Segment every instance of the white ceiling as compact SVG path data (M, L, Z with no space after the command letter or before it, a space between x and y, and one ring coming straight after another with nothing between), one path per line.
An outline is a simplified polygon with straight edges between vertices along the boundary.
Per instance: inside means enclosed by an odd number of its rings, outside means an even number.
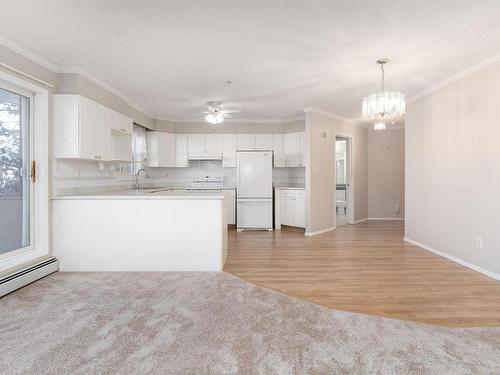
M0 34L43 57L59 66L79 66L87 69L130 97L140 106L160 118L178 120L201 120L205 104L208 100L222 100L243 111L234 118L257 120L294 118L302 115L302 108L311 107L352 118L359 116L361 97L379 89L379 67L373 62L380 57L389 57L392 61L386 68L386 88L402 91L408 97L500 51L500 0L419 0L358 1L228 0L197 1L181 0L161 1L3 0ZM228 79L234 82L230 88L223 83Z

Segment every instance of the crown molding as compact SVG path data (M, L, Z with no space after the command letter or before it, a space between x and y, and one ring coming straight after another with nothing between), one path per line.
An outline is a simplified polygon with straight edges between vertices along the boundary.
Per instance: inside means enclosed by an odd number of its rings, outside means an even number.
M345 117L329 112L325 111L312 107L305 107L307 108L303 108L303 110L305 114L310 113L314 113L318 114L337 120L345 122L352 125L357 126L363 127L363 123L354 119Z
M155 113L137 104L135 100L130 96L126 94L121 90L112 85L108 82L101 78L96 74L78 64L73 64L71 65L63 65L58 68L57 73L77 74L87 79L103 89L126 102L129 106L139 111L155 120L157 117Z
M302 121L306 118L303 116L297 116L299 117L276 119L230 119L228 118L224 120L224 123L231 123L236 124L240 123L251 124L251 123L258 124L271 124L290 123L300 121ZM201 118L194 118L174 119L162 117L156 119L159 121L167 121L172 123L176 123L180 124L185 123L204 123L205 121Z
M48 69L53 72L58 73L58 65L48 59L44 58L30 50L24 47L8 38L4 36L0 35L0 44L18 54Z
M466 77L474 73L500 61L500 53L497 53L484 60L481 61L459 72L452 75L440 82L432 85L407 99L406 103L409 104L438 90L445 87L450 85L457 81Z

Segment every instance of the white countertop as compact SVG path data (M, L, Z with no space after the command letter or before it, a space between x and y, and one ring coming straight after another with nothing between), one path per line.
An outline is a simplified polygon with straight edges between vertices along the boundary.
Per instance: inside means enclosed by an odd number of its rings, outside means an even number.
M127 199L131 200L140 199L153 199L174 200L178 199L183 200L223 200L229 192L222 191L210 192L205 191L201 192L186 192L173 188L159 189L146 189L136 190L132 189L101 192L90 194L72 195L56 196L51 198L55 200L72 200L79 199L96 200L100 199L104 200L117 199Z
M286 190L305 190L305 187L291 186L274 186L275 189Z

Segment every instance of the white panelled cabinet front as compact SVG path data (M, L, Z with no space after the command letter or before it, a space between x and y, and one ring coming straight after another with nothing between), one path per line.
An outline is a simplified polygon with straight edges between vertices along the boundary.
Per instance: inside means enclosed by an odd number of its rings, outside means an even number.
M278 219L276 223L276 227L279 228L281 224L291 226L305 228L305 192L302 190L288 189L279 189L279 216L275 215Z
M223 167L232 168L236 168L236 158L237 138L237 134L223 134Z
M272 228L272 199L238 199L238 203L237 218L238 228Z
M235 216L236 210L236 194L235 189L228 189L229 196L228 197L228 203L226 206L226 216L227 224L235 225L236 221L236 214Z
M150 167L176 167L176 138L174 133L154 132L150 132L146 132L147 150L148 150L147 165Z
M122 135L131 135L132 130L132 120L92 100L80 95L72 94L55 94L53 98L53 132L54 136L53 149L53 157L58 158L71 158L97 160L109 160L127 158L129 154L127 150L123 150L123 138L119 139L117 144L112 144L112 137L118 133ZM130 142L130 151L132 146Z
M286 167L285 163L286 157L285 159L284 142L284 134L273 134L273 166L276 167Z
M176 152L176 167L188 167L188 135L186 134L177 134L175 135L176 139L176 148L175 146Z

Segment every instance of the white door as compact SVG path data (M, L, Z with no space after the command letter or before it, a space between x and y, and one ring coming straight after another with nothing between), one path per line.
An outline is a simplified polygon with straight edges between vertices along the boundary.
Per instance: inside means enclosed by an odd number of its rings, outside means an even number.
M235 224L235 205L236 203L235 198L235 194L234 190L231 190L227 199L226 212L226 216L227 224Z
M223 167L232 168L236 167L236 148L237 138L236 134L224 134L223 139L224 144L223 155Z
M281 192L280 201L280 223L286 225L291 225L292 222L291 222L290 218L292 214L292 210L291 203L290 205L291 200L287 193L284 191Z
M80 97L79 107L80 105L79 117L79 157L86 159L98 159L96 143L95 144L96 133L96 107L92 101L84 97Z
M271 134L256 134L255 137L255 148L261 150L273 150L273 135Z
M238 134L237 137L237 150L251 150L255 149L255 134Z
M238 217L237 224L237 228L255 228L253 229L261 228L263 229L272 228L272 199L238 199L237 216Z
M272 152L243 151L237 153L237 189L238 198L272 198Z

